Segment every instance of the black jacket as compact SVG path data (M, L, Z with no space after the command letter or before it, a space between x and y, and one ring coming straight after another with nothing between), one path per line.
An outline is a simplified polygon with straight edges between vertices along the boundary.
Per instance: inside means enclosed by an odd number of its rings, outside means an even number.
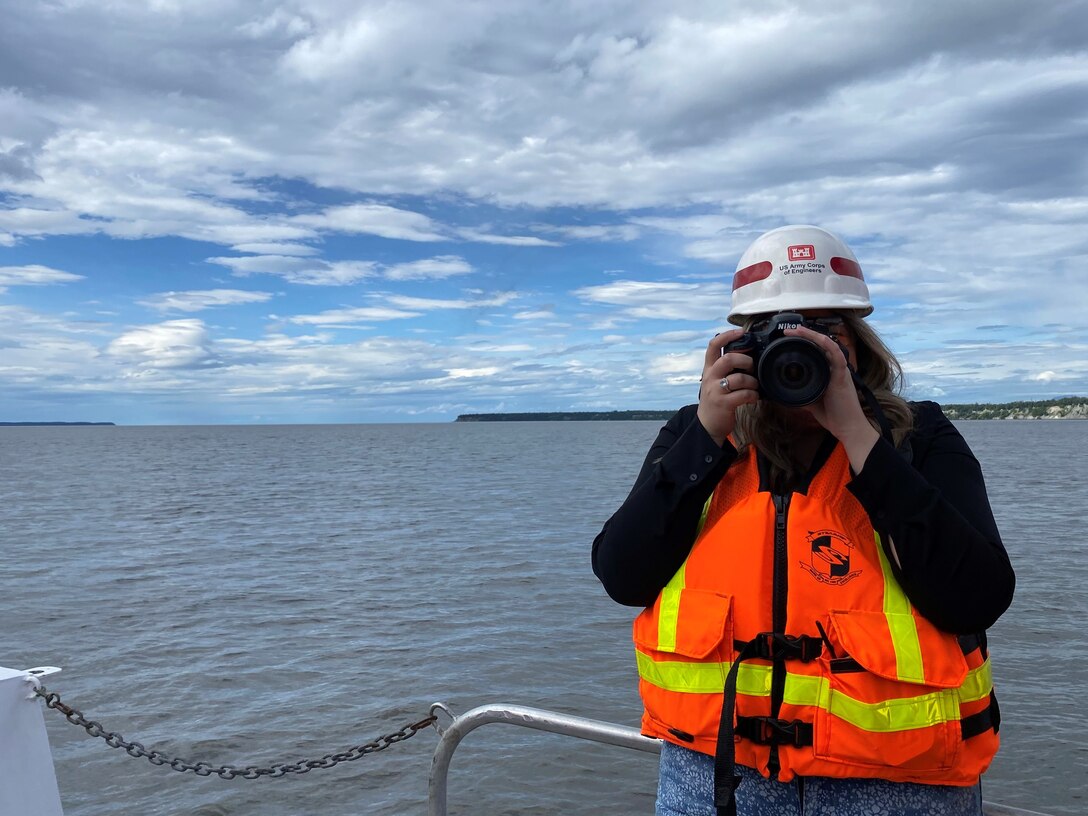
M915 417L907 457L882 439L875 444L862 470L847 486L871 517L875 527L891 537L902 566L892 566L908 598L923 615L941 629L956 634L974 634L989 628L1011 603L1015 578L990 508L981 469L965 440L934 402L912 403ZM721 448L711 439L696 417L697 405L685 406L666 423L650 449L633 489L593 542L592 567L611 598L630 606L650 606L689 553L703 506L738 454L729 441Z

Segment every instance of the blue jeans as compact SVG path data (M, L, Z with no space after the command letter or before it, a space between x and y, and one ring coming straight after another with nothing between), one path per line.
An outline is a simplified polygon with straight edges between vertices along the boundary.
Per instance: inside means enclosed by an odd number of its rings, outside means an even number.
M737 764L736 770L742 781L736 792L737 816L982 816L981 786L961 787L892 782L876 779L841 779L822 777L795 778L790 784L766 779L755 770ZM663 743L655 816L716 816L713 800L714 757L668 743Z

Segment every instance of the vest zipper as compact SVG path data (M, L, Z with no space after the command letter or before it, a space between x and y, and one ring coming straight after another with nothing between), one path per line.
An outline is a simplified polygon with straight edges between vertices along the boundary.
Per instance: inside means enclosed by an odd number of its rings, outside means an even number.
M775 510L775 524L773 565L772 630L776 633L785 633L787 621L788 570L787 519L790 502L790 494L782 495L772 494ZM785 660L777 660L772 663L771 704L771 717L777 718L783 701L786 676ZM780 767L777 745L771 745L768 768L772 778L777 778Z

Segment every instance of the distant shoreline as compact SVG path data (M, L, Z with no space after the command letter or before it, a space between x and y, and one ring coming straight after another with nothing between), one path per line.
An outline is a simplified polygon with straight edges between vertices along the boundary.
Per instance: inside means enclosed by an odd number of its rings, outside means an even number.
M576 411L562 412L491 413L471 414L463 414L456 417L455 422L532 421L623 421L668 420L676 411L633 410L625 411L580 412Z
M1020 401L1005 403L949 404L941 406L948 419L955 420L1010 419L1088 419L1088 397L1068 397L1056 399L1035 401ZM454 422L539 421L665 421L674 415L675 411L637 410L622 411L580 411L460 414Z
M115 422L84 422L80 421L70 422L64 422L56 421L54 422L0 422L0 426L6 427L23 426L116 426Z
M458 422L550 422L563 421L586 422L628 420L666 420L677 411L537 411L524 413L462 413L453 421Z

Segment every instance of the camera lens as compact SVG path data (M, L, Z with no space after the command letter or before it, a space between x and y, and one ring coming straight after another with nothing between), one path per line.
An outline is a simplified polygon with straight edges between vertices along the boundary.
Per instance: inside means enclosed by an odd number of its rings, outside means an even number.
M795 387L804 383L809 373L805 366L797 361L790 361L781 366L780 375L783 382L790 386Z
M798 407L810 404L819 399L826 389L830 378L830 367L823 353L816 345L805 339L796 337L779 338L768 345L760 359L757 375L762 391L767 398L788 407Z

